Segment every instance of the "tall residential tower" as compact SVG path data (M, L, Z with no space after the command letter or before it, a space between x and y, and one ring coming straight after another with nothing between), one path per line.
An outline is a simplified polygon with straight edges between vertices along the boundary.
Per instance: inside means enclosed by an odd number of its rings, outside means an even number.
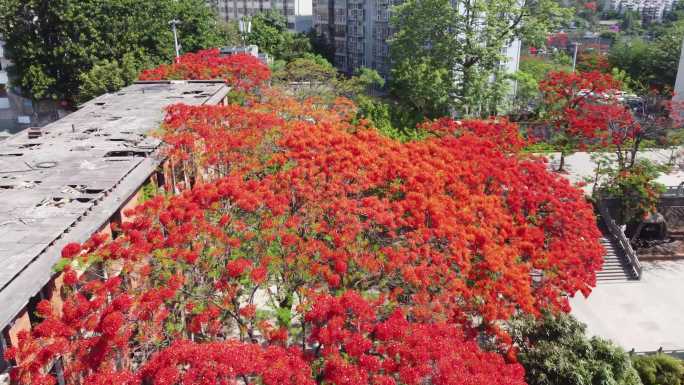
M208 0L217 10L220 18L225 21L234 20L241 20L245 17L250 17L260 13L272 10L277 12L286 17L289 30L300 32L307 32L310 27L311 13L311 0Z

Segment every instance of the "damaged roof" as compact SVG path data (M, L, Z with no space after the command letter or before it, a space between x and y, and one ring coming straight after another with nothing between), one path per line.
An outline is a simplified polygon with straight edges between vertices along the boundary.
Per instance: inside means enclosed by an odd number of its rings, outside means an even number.
M7 325L23 308L31 297L35 296L51 278L53 265L60 259L61 248L69 242L84 242L104 225L148 179L161 163L160 140L147 135L160 126L166 106L178 103L194 105L219 104L226 96L228 89L223 82L151 82L135 84L115 93L98 97L66 117L41 129L29 129L0 142L0 329Z

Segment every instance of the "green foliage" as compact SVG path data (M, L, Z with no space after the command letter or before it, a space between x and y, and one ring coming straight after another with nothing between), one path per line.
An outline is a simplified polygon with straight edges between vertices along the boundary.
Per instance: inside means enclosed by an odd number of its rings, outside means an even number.
M139 197L139 202L137 203L141 204L153 198L158 195L160 191L156 184L152 180L144 185L143 186L141 190L141 194Z
M274 74L274 78L287 82L300 82L323 83L329 82L337 76L337 70L327 60L320 56L308 53L301 57L294 59L277 70Z
M141 59L136 58L132 53L125 53L121 62L114 60L103 60L95 64L93 68L79 76L80 86L79 84L78 102L85 102L102 94L116 91L135 81L141 70L147 67L147 64Z
M516 0L494 0L483 2L440 0L409 0L395 8L391 21L396 31L390 42L390 50L394 63L390 88L393 94L415 113L432 119L453 112L463 115L488 115L496 111L505 95L503 77L496 74L504 57L502 51L513 39L520 38L532 44L541 44L549 31L570 16L570 10L561 8L555 0L543 0L522 3ZM487 83L492 79L497 80L492 84Z
M632 10L626 10L622 15L622 20L620 28L623 33L629 35L638 35L642 33L643 29L641 23L642 18L638 11Z
M638 373L641 380L644 385L681 385L684 377L684 367L682 361L670 356L663 354L655 354L657 355L639 356L633 358L633 365Z
M402 110L401 105L377 98L361 95L355 100L358 107L358 117L368 120L379 132L386 136L403 142L422 139L426 137L426 133L416 129L417 124L421 121L415 120L412 115Z
M530 317L513 321L511 326L514 342L519 348L518 361L525 367L527 384L532 385L578 385L593 384L616 385L640 385L641 382L626 353L611 342L597 337L586 338L586 326L569 315L563 313L555 317L547 316L540 320L535 320Z
M417 116L422 117L435 118L448 115L450 108L453 104L453 100L451 96L454 91L454 84L450 69L439 65L428 58L407 59L397 62L392 70L392 79L390 85L391 93L408 109Z
M562 52L555 53L551 60L538 56L523 56L520 61L519 70L509 77L517 82L517 86L515 99L513 102L514 111L522 111L540 113L539 109L543 107L540 102L539 82L543 80L550 71L564 71L568 72L572 71L571 63L572 59Z
M637 37L619 39L609 52L609 61L611 65L624 71L643 90L647 90L651 85L666 90L671 90L674 86L680 55L682 40L684 33L684 20L679 20L674 22L668 23L654 29L655 40L647 41Z
M384 79L380 76L378 72L372 69L362 67L357 74L349 78L342 78L337 80L335 86L339 94L356 101L362 96L367 94L375 87L383 87L385 83Z
M126 58L127 54L134 55L136 62L156 64L171 61L174 55L173 34L167 22L172 19L182 20L178 33L185 52L219 45L221 41L214 15L204 0L82 0L78 1L64 0L45 1L41 0L5 0L0 3L0 33L6 40L6 51L17 66L17 83L26 95L36 99L64 99L72 101L78 98L83 79L91 82L83 87L86 92L92 92L127 82L124 78L116 79L103 73L108 69L115 69L116 73L125 74L130 68L132 58Z
M287 21L285 17L276 11L269 10L258 14L252 17L252 31L247 37L247 43L257 45L259 49L269 54L278 60L290 61L312 51L312 47L309 37L304 34L296 34L289 31L287 27Z
M325 58L332 63L334 60L334 46L330 43L326 37L317 33L315 29L311 29L307 35L312 47L312 52Z
M222 44L228 46L238 46L242 44L242 36L239 30L239 25L237 21L219 21L218 26L218 31L220 38Z
M59 273L63 271L66 267L67 266L71 264L72 260L68 258L62 258L53 266L53 270L55 273Z
M601 188L602 193L612 197L619 198L621 202L621 215L624 223L640 223L644 217L654 211L660 198L660 194L664 191L664 186L656 182L657 177L667 170L667 166L656 164L647 160L642 160L637 162L632 166L626 169L612 168L608 167L603 170L606 181Z

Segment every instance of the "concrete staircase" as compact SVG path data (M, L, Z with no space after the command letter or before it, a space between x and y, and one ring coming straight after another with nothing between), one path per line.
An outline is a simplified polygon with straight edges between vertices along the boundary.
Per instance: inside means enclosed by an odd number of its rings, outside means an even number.
M617 283L637 280L637 278L628 262L623 250L619 246L611 237L604 235L600 241L606 251L604 258L604 263L601 270L597 272L597 283Z

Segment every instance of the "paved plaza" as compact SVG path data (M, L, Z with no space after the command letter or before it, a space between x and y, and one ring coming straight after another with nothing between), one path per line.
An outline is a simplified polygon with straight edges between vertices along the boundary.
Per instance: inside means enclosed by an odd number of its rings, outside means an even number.
M600 283L586 300L581 294L571 299L572 314L588 325L589 335L597 335L612 340L627 350L633 349L637 352L652 352L661 348L665 350L684 350L684 261L664 261L660 262L643 262L644 271L641 280L618 283Z
M593 291L589 298L585 298L580 294L571 299L572 314L588 325L588 333L610 339L629 351L633 349L637 352L652 352L661 348L667 351L684 351L684 261L663 261L661 262L642 262L643 270L642 280L613 283L601 283ZM573 183L582 182L594 177L595 163L591 153L579 152L566 158L566 177ZM684 181L684 168L678 165L683 162L681 155L673 163L672 171L660 177L657 181L667 186L677 186ZM683 153L679 151L665 150L644 151L639 154L639 158L646 158L659 163L668 163L674 155ZM558 165L558 154L550 157L550 168ZM587 193L591 193L591 183L583 188Z

